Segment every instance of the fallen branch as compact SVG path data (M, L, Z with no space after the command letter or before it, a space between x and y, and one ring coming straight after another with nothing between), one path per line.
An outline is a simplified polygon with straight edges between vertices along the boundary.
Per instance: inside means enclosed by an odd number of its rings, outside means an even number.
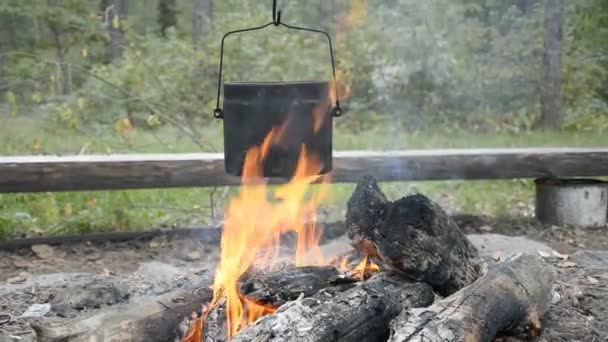
M551 303L551 291L555 276L553 268L537 258L529 256L522 256L495 266L485 275L469 286L427 308L405 310L391 322L391 334L389 342L492 342L499 331L517 334L527 331L534 335L540 330L540 319L548 309Z

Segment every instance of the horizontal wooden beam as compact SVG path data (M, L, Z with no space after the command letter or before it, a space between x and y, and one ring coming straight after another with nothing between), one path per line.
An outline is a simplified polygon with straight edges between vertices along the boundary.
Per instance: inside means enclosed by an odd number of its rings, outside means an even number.
M358 182L363 175L370 174L382 181L395 181L496 179L591 176L608 176L608 148L519 148L515 149L467 149L388 151L384 152L364 151L334 151L334 169L331 181L338 183ZM225 174L222 154L197 153L193 154L139 154L52 156L10 156L0 157L0 193L95 190L225 186L240 184L240 178Z

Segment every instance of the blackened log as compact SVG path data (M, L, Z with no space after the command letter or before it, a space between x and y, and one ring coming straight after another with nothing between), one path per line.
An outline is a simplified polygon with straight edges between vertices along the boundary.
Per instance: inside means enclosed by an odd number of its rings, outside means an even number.
M564 20L564 0L549 0L545 2L544 41L544 50L542 62L540 89L540 106L541 104L540 128L547 129L561 129L563 122L563 114L562 101L563 95L562 86L563 88L562 64L564 36L563 32Z
M257 270L251 271L244 275L239 285L241 294L251 301L264 306L277 308L286 302L311 296L323 289L334 287L331 291L342 291L355 285L356 279L344 275L333 266L307 266L297 267L290 264L282 267L267 271L263 270ZM226 307L225 300L221 300L215 307L211 308L205 315L203 327L203 342L227 342L226 315Z
M383 273L367 281L345 290L330 288L311 297L289 302L279 308L277 312L263 317L241 331L233 338L232 342L255 341L278 342L298 341L303 342L319 342L334 341L338 342L385 341L389 333L388 324L403 308L429 306L435 297L430 285L422 283L410 283L400 278Z
M391 336L388 342L474 342L493 341L498 332L514 334L526 332L536 335L540 327L540 319L551 305L552 287L555 280L554 269L538 258L530 256L520 256L491 268L488 273L469 286L427 308L405 310L391 322Z
M390 203L379 187L375 178L370 176L365 176L357 185L353 193L347 202L346 227L349 238L357 245L365 241L369 231L380 228L383 225L386 218L386 213Z
M193 289L182 289L173 291L158 297L134 299L132 303L119 306L113 306L102 310L89 317L77 321L73 320L67 322L50 318L44 318L31 324L37 335L37 341L46 342L121 341L146 342L158 342L173 341L180 336L179 327L182 321L196 311L201 311L203 305L211 300L212 293L208 286L210 281L204 280L206 285Z
M348 203L346 219L348 233L356 247L364 249L366 254L375 257L395 271L412 280L426 282L432 285L435 290L443 295L448 295L473 282L478 278L477 250L468 240L457 225L441 207L422 194L411 195L393 202L387 201L373 177L365 177L355 190Z
M276 270L255 272L247 275L240 285L240 289L241 293L250 300L262 305L274 307L278 307L301 296L308 297L315 294L322 289L344 283L354 283L356 280L345 276L333 266L304 266L302 267L290 266L274 269Z

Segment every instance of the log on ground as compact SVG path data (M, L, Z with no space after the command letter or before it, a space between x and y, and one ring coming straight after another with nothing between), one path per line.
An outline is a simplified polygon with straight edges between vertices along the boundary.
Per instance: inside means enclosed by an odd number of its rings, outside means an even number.
M321 342L334 341L338 342L379 341L386 341L389 332L387 323L404 308L429 306L435 297L430 285L422 283L410 283L399 277L382 273L369 280L343 291L333 288L328 288L311 297L289 302L279 308L276 313L263 317L237 334L232 341L237 342L251 341L280 342L296 341L303 342Z
M92 316L76 322L72 321L68 324L56 320L46 319L33 323L32 327L36 332L39 342L78 342L93 341L114 342L123 341L146 342L159 342L172 341L179 336L179 326L183 319L190 316L192 312L201 310L203 305L209 302L212 296L211 290L208 288L209 282L205 281L206 285L201 286L196 289L182 289L173 291L155 298L144 298L134 302L119 306L112 306L97 313Z
M415 281L428 282L438 292L443 295L448 295L471 283L477 279L479 273L476 256L477 251L457 225L440 206L421 194L411 195L393 202L387 200L373 177L367 175L357 186L348 202L346 220L348 234L355 246L371 256L375 257L395 271Z
M540 319L548 309L551 303L552 291L555 275L553 268L538 258L530 256L520 256L493 266L486 274L471 285L427 308L405 310L391 322L391 335L389 342L491 342L499 332L514 334L527 332L534 336L540 327Z

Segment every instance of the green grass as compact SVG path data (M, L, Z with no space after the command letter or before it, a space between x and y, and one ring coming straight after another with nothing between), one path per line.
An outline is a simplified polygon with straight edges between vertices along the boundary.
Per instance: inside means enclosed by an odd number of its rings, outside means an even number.
M64 234L124 230L140 230L159 226L207 224L219 219L226 204L239 188L200 189L168 189L27 194L0 194L0 239L22 236ZM221 123L214 123L205 129L202 144L196 144L176 128L163 128L155 132L135 129L126 136L118 134L113 126L102 126L81 131L58 127L47 120L20 117L0 120L0 155L52 153L121 153L222 151ZM475 133L442 129L426 130L410 133L389 125L383 125L372 130L352 133L338 127L334 133L334 145L336 150L355 149L385 150L394 149L552 146L608 146L608 137L591 133L552 133L532 132L515 135L507 133ZM452 210L468 213L492 215L514 214L520 206L531 203L533 196L533 185L531 181L507 180L503 181L468 181L391 183L383 184L383 188L390 198L398 198L412 191L418 191L432 196ZM341 219L354 184L332 185L332 198L322 206L328 209L327 220ZM210 204L213 195L214 209Z

